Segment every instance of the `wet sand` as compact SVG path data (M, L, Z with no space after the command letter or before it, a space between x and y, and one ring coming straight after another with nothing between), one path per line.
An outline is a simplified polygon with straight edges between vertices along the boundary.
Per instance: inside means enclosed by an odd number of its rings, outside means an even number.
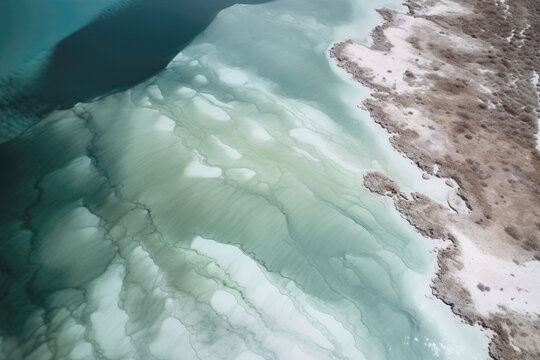
M392 146L417 163L426 177L448 178L447 185L457 189L457 195L448 199L448 209L422 194L403 194L396 183L381 173L367 173L363 184L372 191L392 198L400 213L425 236L446 240L447 246L438 253L439 270L432 286L434 294L451 307L452 311L471 324L480 323L491 335L490 354L495 359L540 359L540 178L540 158L538 139L539 96L538 91L540 8L535 0L519 0L508 2L497 0L476 1L472 4L461 0L441 1L422 0L406 2L409 12L405 14L386 9L379 10L385 22L372 31L373 45L369 47L349 40L332 46L331 57L358 81L372 89L372 95L363 104L374 120L390 133Z

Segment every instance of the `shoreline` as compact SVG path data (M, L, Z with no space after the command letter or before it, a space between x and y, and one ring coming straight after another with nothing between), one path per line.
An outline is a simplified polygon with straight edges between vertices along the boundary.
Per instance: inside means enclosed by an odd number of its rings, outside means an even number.
M390 133L390 143L401 153L412 160L430 177L448 178L447 186L456 189L456 196L448 199L448 208L421 194L403 194L395 182L380 173L370 172L364 178L364 185L373 192L393 198L396 209L424 236L435 239L450 240L451 245L438 251L438 270L432 285L433 294L451 307L452 311L470 324L478 323L492 332L489 355L496 359L534 359L540 356L540 286L533 275L540 274L540 156L537 149L538 119L539 114L537 72L540 61L534 50L538 48L540 22L535 16L535 1L521 0L506 5L503 1L468 3L461 0L413 0L405 3L407 14L387 9L378 10L384 21L372 31L373 44L369 47L349 40L334 44L329 53L348 74L371 90L371 96L362 104L375 121Z

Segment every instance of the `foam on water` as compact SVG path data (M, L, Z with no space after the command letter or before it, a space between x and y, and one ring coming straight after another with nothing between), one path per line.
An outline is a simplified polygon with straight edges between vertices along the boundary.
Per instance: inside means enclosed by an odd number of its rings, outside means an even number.
M337 72L326 52L332 41L356 35L365 37L370 27L346 24L375 24L373 9L389 2L374 2L298 0L273 2L258 6L237 5L225 10L201 36L174 59L164 72L129 90L68 110L56 112L1 149L2 160L13 176L2 183L2 197L13 206L3 216L0 256L12 273L2 272L2 281L10 285L0 305L0 358L84 359L366 359L487 359L487 340L480 330L463 324L447 307L431 297L429 285L435 270L434 246L408 225L388 202L362 188L362 175L375 167L398 179L401 185L419 191L421 172L390 147L386 134L355 106L367 92Z

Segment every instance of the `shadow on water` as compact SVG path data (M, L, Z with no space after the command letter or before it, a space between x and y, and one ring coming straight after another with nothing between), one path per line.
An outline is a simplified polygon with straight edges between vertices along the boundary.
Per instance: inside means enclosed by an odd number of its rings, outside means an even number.
M18 90L13 87L10 92L10 84L4 84L4 94L8 92L0 102L0 114L4 121L21 121L23 116L28 124L34 123L51 111L60 108L68 108L81 101L87 101L134 86L162 70L178 52L186 46L212 22L220 10L235 4L253 4L269 2L270 0L140 0L129 6L120 9L112 14L103 15L58 43L52 50L52 53L32 89Z

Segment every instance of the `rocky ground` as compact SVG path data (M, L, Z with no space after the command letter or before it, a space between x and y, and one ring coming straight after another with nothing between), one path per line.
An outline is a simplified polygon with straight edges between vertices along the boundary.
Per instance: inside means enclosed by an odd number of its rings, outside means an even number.
M393 146L415 162L429 176L448 178L448 186L458 188L459 197L448 199L448 209L420 194L404 194L394 182L381 173L368 173L363 182L370 190L393 198L397 209L423 234L432 238L449 239L452 244L439 252L439 270L433 285L433 292L469 323L479 323L493 332L489 355L496 359L540 359L540 197L540 155L538 142L540 47L540 3L534 0L501 0L449 1L416 0L406 2L409 12L405 14L385 9L379 12L386 21L373 31L374 44L369 47L350 40L333 45L331 56L357 80L373 90L372 95L363 105L377 122L391 133ZM467 212L459 204L463 198Z

